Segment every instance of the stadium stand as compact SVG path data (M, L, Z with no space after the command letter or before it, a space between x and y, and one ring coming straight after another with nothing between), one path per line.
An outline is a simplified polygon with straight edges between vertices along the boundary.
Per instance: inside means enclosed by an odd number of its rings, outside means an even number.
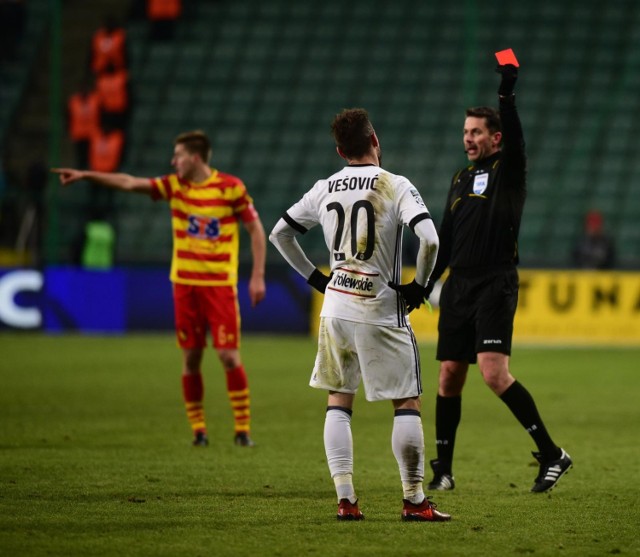
M20 37L16 37L18 43L14 49L12 58L7 58L3 56L0 62L0 152L4 146L10 122L20 103L21 98L26 88L30 72L36 58L38 48L41 43L42 34L45 26L48 4L47 0L31 0L24 4L24 19L23 30Z
M535 3L435 4L418 0L297 2L289 0L211 1L189 2L171 41L152 42L144 19L132 19L126 23L135 103L123 171L151 176L170 171L171 139L185 129L201 128L211 135L214 146L214 166L244 178L268 229L287 206L311 186L316 179L336 171L340 164L329 135L329 119L344 106L365 106L383 140L384 167L409 177L420 189L436 221L440 218L451 174L466 162L461 145L461 129L466 105L495 104L494 52L512 46L523 65L517 95L529 153L529 194L521 230L522 266L562 267L570 264L570 250L581 229L584 213L592 207L601 210L619 248L619 264L624 268L640 268L640 198L635 191L640 180L640 164L632 150L633 117L640 104L640 4L632 0L607 3L545 0ZM164 208L134 196L118 197L116 262L166 262L171 240ZM69 220L78 207L61 198L61 218ZM325 254L319 237L311 240L310 254Z

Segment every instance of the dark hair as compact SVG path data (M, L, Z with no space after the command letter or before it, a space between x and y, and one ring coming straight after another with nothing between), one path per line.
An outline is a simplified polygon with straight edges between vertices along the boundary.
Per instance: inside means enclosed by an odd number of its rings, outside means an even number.
M198 154L204 162L208 164L212 154L211 144L209 139L203 131L199 130L190 131L182 133L175 138L174 145L182 144L188 153Z
M483 106L481 107L471 107L466 110L466 117L473 117L484 118L486 121L487 129L492 133L494 133L502 131L501 126L501 122L499 113L495 108Z
M374 131L366 110L361 108L354 108L350 109L345 109L334 117L331 127L331 131L337 146L344 155L349 158L356 158L361 157L367 153L372 148L371 137Z

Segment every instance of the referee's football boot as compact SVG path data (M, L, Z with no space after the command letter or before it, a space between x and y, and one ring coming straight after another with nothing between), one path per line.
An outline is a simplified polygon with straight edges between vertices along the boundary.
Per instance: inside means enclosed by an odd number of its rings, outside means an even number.
M358 502L352 503L346 498L339 500L338 507L338 511L336 516L338 521L355 521L364 520L365 517L358 507Z
M238 432L235 434L234 443L237 445L243 447L255 447L255 443L246 432Z
M445 469L438 460L432 460L429 462L434 473L434 477L428 485L426 489L431 490L442 491L453 490L455 487L455 483L453 475L451 473L450 468Z
M451 520L451 515L441 512L436 509L436 504L431 502L430 497L426 497L421 504L414 504L403 498L403 502L402 521L421 521L442 522Z
M196 447L204 447L208 446L209 442L206 432L202 431L197 431L195 434L194 441L193 439L192 445Z
M573 466L571 457L566 453L564 449L561 449L561 454L559 458L551 461L544 461L541 453L537 452L532 452L533 455L540 464L539 473L534 482L531 492L540 493L549 491L553 489L562 476L566 474Z

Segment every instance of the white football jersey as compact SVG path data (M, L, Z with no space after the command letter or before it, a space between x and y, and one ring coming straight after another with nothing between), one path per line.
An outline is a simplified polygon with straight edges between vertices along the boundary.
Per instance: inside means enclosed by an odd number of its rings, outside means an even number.
M408 319L400 295L388 286L388 281L400 283L402 263L402 238L403 226L430 217L419 192L407 178L392 174L375 165L351 165L324 180L319 180L301 199L287 211L288 218L307 231L320 223L330 255L330 266L333 276L326 290L321 316L396 327L408 325Z

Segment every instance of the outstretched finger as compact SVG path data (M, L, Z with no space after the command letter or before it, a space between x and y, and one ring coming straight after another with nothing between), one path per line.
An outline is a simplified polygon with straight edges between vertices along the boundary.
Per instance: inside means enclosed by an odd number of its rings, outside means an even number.
M50 168L50 172L60 175L68 174L69 173L69 169L67 168Z

